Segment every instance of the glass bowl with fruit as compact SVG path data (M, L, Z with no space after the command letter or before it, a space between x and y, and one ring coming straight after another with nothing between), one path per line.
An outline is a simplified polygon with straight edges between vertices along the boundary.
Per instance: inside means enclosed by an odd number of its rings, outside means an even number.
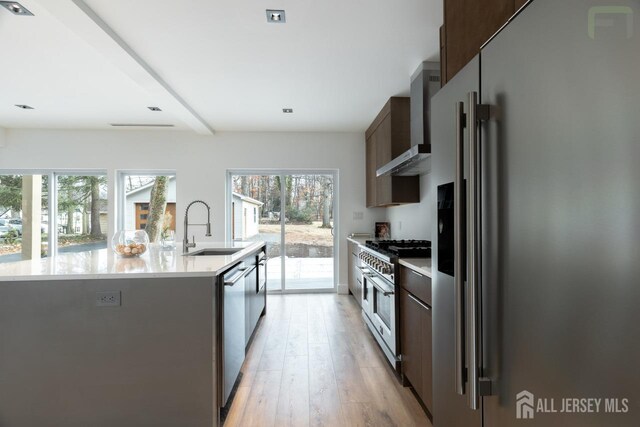
M145 253L148 249L149 243L149 235L143 230L122 230L115 234L112 241L112 248L117 255L128 258L138 257Z

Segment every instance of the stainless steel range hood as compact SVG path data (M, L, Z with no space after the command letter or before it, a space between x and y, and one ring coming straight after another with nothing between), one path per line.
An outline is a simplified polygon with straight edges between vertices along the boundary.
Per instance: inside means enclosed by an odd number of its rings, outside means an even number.
M411 77L411 99L410 103L411 109L411 140L412 148L405 152L377 170L375 174L379 177L387 175L404 176L422 175L430 172L430 155L431 151L430 142L430 99L440 88L440 67L438 62L423 62Z
M431 154L430 146L423 144L413 146L413 147L380 168L375 172L378 177L387 175L402 176L406 176L421 175L430 171L430 158Z

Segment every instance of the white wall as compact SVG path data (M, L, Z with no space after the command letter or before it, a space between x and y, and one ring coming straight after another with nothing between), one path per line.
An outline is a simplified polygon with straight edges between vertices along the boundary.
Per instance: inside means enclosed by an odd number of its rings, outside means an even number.
M431 240L432 234L431 227L436 218L432 218L432 204L436 202L435 190L431 188L430 174L420 176L420 189L421 195L419 204L412 204L387 208L386 211L386 221L390 222L391 226L391 235L393 239L424 239Z
M179 217L189 202L201 198L212 205L213 238L205 239L204 230L194 229L197 240L221 241L225 239L225 186L227 169L267 169L337 169L339 174L339 206L338 229L340 263L338 284L347 284L346 237L352 231L372 231L374 221L384 219L384 210L365 208L365 147L363 133L256 133L222 132L212 136L200 136L191 132L169 131L75 131L53 130L13 130L7 130L5 145L0 151L0 169L102 169L107 170L110 188L114 187L117 170L175 170L177 186L177 210ZM109 194L110 234L115 230L115 198L112 190ZM204 210L195 206L190 213L192 222L204 222ZM182 216L177 220L177 240L181 241L183 235ZM364 212L363 220L353 220L354 212Z

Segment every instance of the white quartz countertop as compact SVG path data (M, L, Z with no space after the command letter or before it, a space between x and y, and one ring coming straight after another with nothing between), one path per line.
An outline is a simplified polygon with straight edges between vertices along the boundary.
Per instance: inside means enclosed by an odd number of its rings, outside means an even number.
M36 280L69 280L166 277L213 277L218 275L264 245L262 241L256 242L206 242L198 243L196 249L191 249L192 253L203 249L214 248L243 248L238 252L232 255L198 256L183 256L180 248L173 250L163 250L153 247L139 258L120 258L110 249L105 249L75 253L67 253L48 258L0 264L0 282Z
M413 270L430 278L432 278L432 258L400 258L399 263Z
M375 240L371 237L347 237L347 240L351 242L359 245L364 246L367 240Z

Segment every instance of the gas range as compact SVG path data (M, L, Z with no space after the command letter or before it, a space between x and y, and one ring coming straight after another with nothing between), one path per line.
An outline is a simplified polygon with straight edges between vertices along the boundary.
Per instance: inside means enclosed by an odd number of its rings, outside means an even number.
M397 372L401 372L401 361L399 355L399 340L398 325L399 301L396 297L399 281L397 273L399 266L399 257L431 257L431 242L424 240L378 240L376 241L366 241L366 245L361 250L359 256L360 261L361 281L363 288L361 297L364 320L382 349L391 364Z
M368 240L366 243L366 247L390 259L406 257L417 258L426 258L431 257L431 242L427 240Z

